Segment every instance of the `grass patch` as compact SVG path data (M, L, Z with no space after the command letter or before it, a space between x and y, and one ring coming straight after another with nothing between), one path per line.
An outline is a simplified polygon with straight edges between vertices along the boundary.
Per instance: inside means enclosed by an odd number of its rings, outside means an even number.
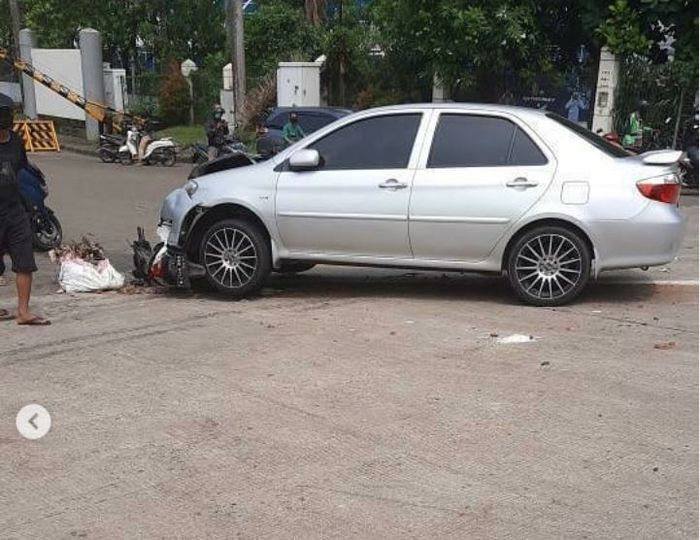
M203 126L196 126L181 125L179 126L173 126L158 132L159 137L172 137L177 144L183 146L190 145L196 142L206 142L206 134Z

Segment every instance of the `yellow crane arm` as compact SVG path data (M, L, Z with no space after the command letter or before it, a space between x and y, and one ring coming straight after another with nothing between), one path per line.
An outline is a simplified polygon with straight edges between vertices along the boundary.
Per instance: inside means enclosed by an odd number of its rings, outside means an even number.
M19 58L12 57L6 49L0 48L0 60L5 61L19 71L31 77L85 111L86 113L99 122L104 123L111 124L116 131L121 131L126 120L131 120L133 123L140 124L144 121L141 118L129 115L123 112L89 100L40 71L27 62Z

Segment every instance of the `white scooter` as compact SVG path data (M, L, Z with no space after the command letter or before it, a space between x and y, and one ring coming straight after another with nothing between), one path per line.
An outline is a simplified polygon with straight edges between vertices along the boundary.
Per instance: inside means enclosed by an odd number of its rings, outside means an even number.
M165 166L173 166L177 158L177 153L175 144L170 137L159 139L154 139L148 143L143 157L144 164L149 165L155 163L159 163ZM127 137L124 145L119 148L119 162L124 165L129 165L138 159L138 150L142 135L140 131L134 127L130 127L127 131Z

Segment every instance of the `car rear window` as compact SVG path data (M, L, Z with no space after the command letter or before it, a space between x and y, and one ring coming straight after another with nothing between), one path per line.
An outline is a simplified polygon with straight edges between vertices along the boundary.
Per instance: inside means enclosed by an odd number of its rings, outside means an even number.
M428 162L428 168L481 167L522 166L534 166L547 164L547 159L530 137L509 120L500 117L476 115L443 113L436 129Z
M277 129L282 130L287 121L289 116L289 112L279 112L273 116L269 117L266 123L266 127L273 129Z
M622 148L613 144L603 137L596 134L584 127L563 117L553 113L546 113L547 117L572 131L587 142L611 157L618 158L622 158L629 157L630 154Z

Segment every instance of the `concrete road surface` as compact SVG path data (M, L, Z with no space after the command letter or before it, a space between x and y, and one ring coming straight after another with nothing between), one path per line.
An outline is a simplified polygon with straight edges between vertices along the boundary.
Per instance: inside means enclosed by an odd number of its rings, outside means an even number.
M0 538L697 538L698 527L698 383L697 194L682 198L690 227L679 261L663 269L618 273L592 285L579 303L558 309L538 309L518 305L500 279L433 273L321 267L303 275L273 278L260 298L232 302L201 293L56 295L50 263L41 255L35 305L55 323L48 328L19 328L10 321L0 325ZM120 270L129 270L129 243L141 223L153 234L162 195L183 182L189 168L128 168L105 165L86 157L63 154L36 158L50 179L51 203L64 223L67 239L93 232ZM38 441L23 439L14 424L18 411L30 402L44 406L51 416L51 431ZM500 340L515 333L533 337L527 343L503 344ZM0 288L1 305L12 305L11 287Z

